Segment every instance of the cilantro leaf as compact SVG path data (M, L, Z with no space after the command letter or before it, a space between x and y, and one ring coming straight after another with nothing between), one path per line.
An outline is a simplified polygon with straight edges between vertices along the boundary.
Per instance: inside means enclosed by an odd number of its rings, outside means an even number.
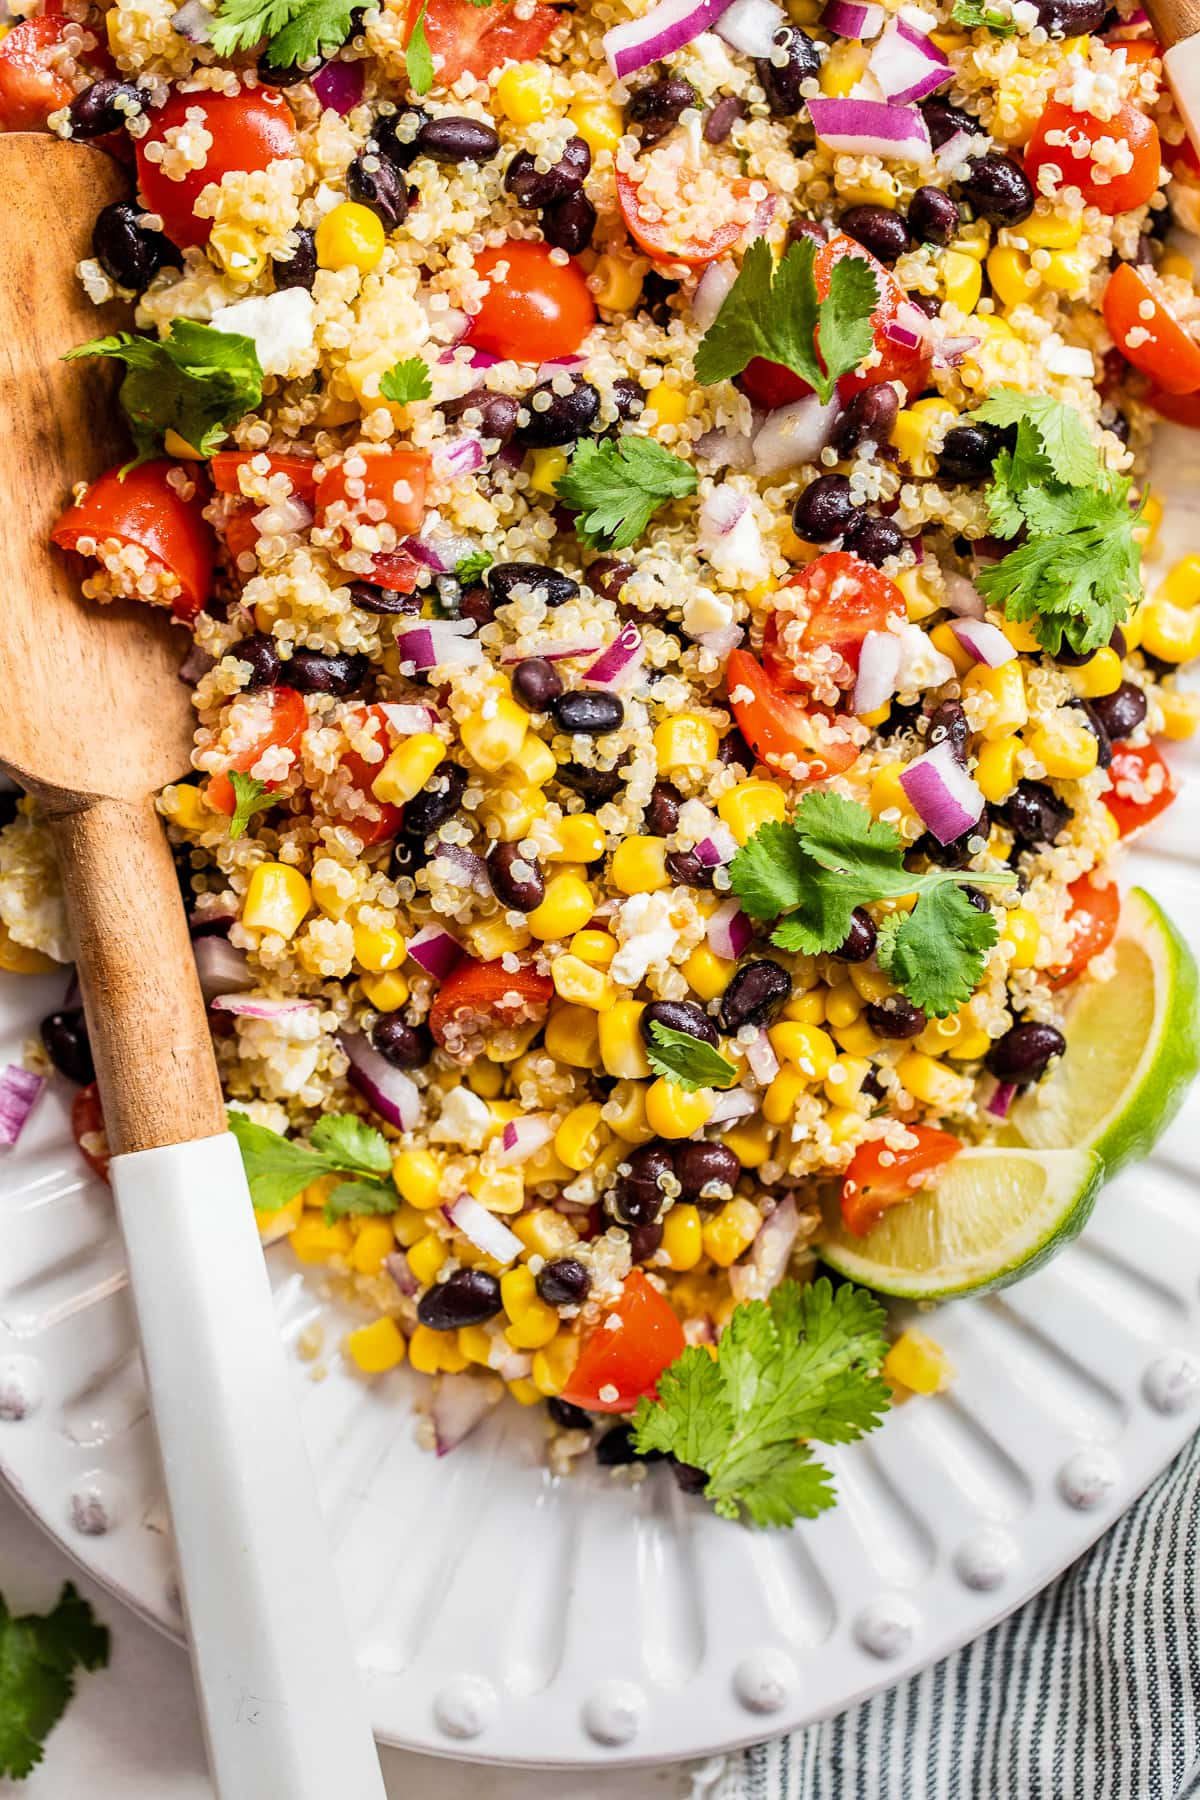
M313 1127L310 1140L313 1147L343 1169L357 1169L370 1174L388 1173L391 1163L391 1153L387 1142L380 1133L355 1114L326 1114Z
M244 1113L232 1107L227 1110L228 1123L239 1145L254 1207L267 1214L281 1209L297 1194L323 1176L345 1174L353 1178L336 1186L325 1198L327 1220L349 1213L386 1212L394 1210L397 1196L390 1178L390 1152L384 1136L355 1115L326 1114L314 1126L309 1144L298 1143L254 1122Z
M223 332L190 320L174 319L167 339L121 333L90 341L66 353L64 360L103 355L124 363L127 371L118 393L128 418L138 455L127 467L135 467L159 454L164 434L171 429L202 456L209 457L228 434L228 428L257 406L262 398L263 374L253 340L238 334Z
M231 771L229 778L235 794L235 808L230 820L228 834L231 840L242 836L254 814L267 809L273 804L274 796L263 781L238 771Z
M425 27L426 9L426 0L423 0L412 29L406 51L406 69L411 90L420 97L426 94L433 85L434 71L432 56Z
M398 362L380 378L380 392L383 398L397 404L405 404L430 398L433 391L428 367L421 357L416 356Z
M892 915L877 936L877 960L908 998L938 1019L956 1012L974 993L983 975L987 952L997 940L997 927L991 912L977 911L957 884L945 883L925 893L911 913Z
M254 1122L242 1111L232 1107L226 1110L229 1126L239 1145L253 1203L257 1211L277 1212L320 1175L327 1172L320 1157L305 1146Z
M266 60L278 69L309 62L319 55L335 50L351 35L355 8L352 0L221 0L212 24L212 48L223 58L267 40Z
M845 1283L835 1291L824 1277L806 1288L791 1280L781 1283L768 1299L736 1306L713 1357L691 1346L659 1378L656 1398L640 1400L633 1422L636 1448L666 1452L709 1475L705 1493L722 1517L745 1518L757 1526L788 1526L798 1517L811 1517L835 1503L829 1471L816 1461L807 1439L844 1444L877 1427L889 1403L889 1390L877 1372L885 1354L882 1307L865 1291Z
M1018 426L1018 450L1021 450L1023 436L1036 441L1036 448L1044 458L1054 479L1066 485L1085 485L1094 480L1097 472L1097 452L1077 411L1045 395L1022 393L1004 388L991 391L974 415L978 420L1002 427ZM1022 457L1029 457L1030 447L1027 441Z
M1010 15L996 8L986 5L983 0L956 0L950 16L954 22L969 29L986 28L997 38L1008 38L1016 33L1017 28Z
M457 582L464 587L477 582L484 576L495 560L491 553L485 550L479 550L461 559L455 567L454 575Z
M771 935L771 942L785 951L812 954L840 947L850 932L853 912L857 903L855 891L843 875L822 869L819 864L810 863L809 875L803 896L797 906L777 924Z
M785 366L810 383L823 403L828 401L840 376L858 367L874 346L872 314L880 301L876 279L865 259L846 255L831 269L827 297L819 301L814 271L815 245L806 237L789 247L777 269L765 238L749 245L739 274L696 352L695 375L704 386L738 375L756 355Z
M654 1043L647 1048L647 1057L655 1073L679 1084L689 1091L711 1086L725 1089L737 1079L737 1069L708 1044L690 1034L667 1027L655 1020L651 1026Z
M580 513L575 531L587 547L614 550L628 547L642 535L654 514L669 500L693 494L697 485L695 469L650 438L627 434L616 440L584 439L577 448L566 472L555 484L556 495Z
M865 807L835 793L810 792L802 798L794 814L793 826L804 852L825 869L873 875L875 880L896 879L901 872L906 883L910 880L907 872L897 870L897 861L903 851L903 842L895 828L886 822L874 820ZM907 885L901 891L912 891Z
M341 1216L380 1216L390 1214L396 1210L397 1193L393 1186L386 1188L360 1181L338 1183L327 1195L323 1207L324 1222L329 1225Z
M758 828L738 850L729 865L732 891L737 895L745 912L755 919L770 919L801 904L811 872L811 861L805 854L793 829L783 822L769 821Z
M71 1583L66 1583L52 1612L44 1616L31 1614L13 1617L0 1595L0 1777L22 1780L42 1761L44 1739L62 1715L73 1694L75 1669L96 1670L108 1665L109 1631L97 1622L91 1608Z

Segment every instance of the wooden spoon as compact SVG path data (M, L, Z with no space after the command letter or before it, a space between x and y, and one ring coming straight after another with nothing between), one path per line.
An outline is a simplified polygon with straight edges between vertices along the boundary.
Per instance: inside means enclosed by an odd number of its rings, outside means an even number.
M56 842L113 1162L111 1166L169 1499L195 1667L217 1793L228 1800L383 1800L383 1787L293 1402L241 1160L226 1117L172 857L152 803L158 789L188 771L193 722L187 689L176 673L189 639L160 611L141 604L98 605L83 599L65 562L48 548L50 526L69 500L71 485L127 458L110 371L99 361L63 364L68 348L129 321L124 306L93 307L74 273L100 207L127 192L119 166L100 152L46 135L0 134L0 182L7 218L0 244L0 393L5 431L0 471L0 677L0 764L39 801Z

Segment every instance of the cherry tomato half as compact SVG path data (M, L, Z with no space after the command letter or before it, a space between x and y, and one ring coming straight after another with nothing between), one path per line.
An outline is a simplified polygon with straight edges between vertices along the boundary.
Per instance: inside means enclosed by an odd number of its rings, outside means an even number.
M232 704L224 729L231 739L226 771L211 774L206 786L206 799L214 810L231 817L236 808L236 798L229 772L251 773L263 756L272 749L291 752L293 761L299 754L302 736L309 722L303 696L289 687L278 686L241 695ZM266 780L265 786L271 791L280 785L282 777Z
M436 71L438 85L449 88L466 72L481 81L506 61L526 62L538 58L559 16L552 7L538 4L519 17L511 0L501 0L489 7L479 5L476 0L429 0L425 7L425 32ZM405 39L406 46L422 8L423 0L409 0Z
M72 1101L70 1119L72 1134L82 1157L94 1173L103 1180L108 1181L110 1156L97 1084L93 1082L78 1090Z
M929 1178L957 1155L963 1146L956 1136L932 1127L917 1125L906 1128L918 1141L913 1147L892 1152L880 1139L863 1144L856 1150L844 1178L841 1195L841 1211L846 1228L857 1236L866 1236L879 1223L886 1209L910 1200L930 1183Z
M1061 187L1078 187L1085 201L1110 216L1142 207L1157 189L1161 158L1159 135L1154 122L1130 103L1123 104L1111 120L1102 121L1053 98L1046 106L1024 154L1025 173L1036 190L1039 186L1038 177L1043 166L1052 165L1061 172ZM1132 164L1126 172L1112 175L1092 158L1096 147L1107 141L1114 141L1132 154Z
M111 67L110 57L97 46L95 32L59 14L45 14L16 23L0 42L0 129L15 131L44 130L49 115L71 102L78 85L61 72L60 64L67 52L59 47L70 32L80 41L86 37L91 47L80 52L82 58L100 72Z
M1146 403L1163 418L1190 429L1200 430L1200 389L1181 395L1168 392L1159 387L1151 387L1145 397Z
M150 112L150 130L135 142L139 189L147 209L162 216L164 232L180 249L207 243L214 220L197 217L193 209L202 190L231 172L261 171L275 161L295 155L296 137L293 116L282 95L262 87L229 95L217 92L173 92L161 109ZM167 132L185 125L188 112L198 108L213 141L202 166L188 171L179 181L168 177L160 164L147 156L151 146L165 145Z
M311 502L316 490L315 459L309 456L267 453L266 457L271 475L285 473L290 480L293 494L300 499ZM264 453L244 451L217 451L208 462L215 490L223 494L242 496L242 490L239 480L239 473L242 468Z
M689 201L701 171L689 162L680 162L680 140L674 139L641 157L639 177L619 171L616 180L618 202L627 230L642 250L654 260L700 267L710 263L750 235L761 234L769 223L775 202L767 195L756 203L751 200L752 182L737 176L722 184L700 212ZM666 210L653 200L643 199L643 191L652 175L660 173L668 164L666 180L678 197L678 205Z
M595 322L595 307L583 273L574 260L561 264L553 260L550 245L511 239L504 245L483 251L475 260L475 274L486 279L502 263L507 270L492 280L479 312L473 319L467 335L473 346L503 358L533 364L575 354Z
M330 525L328 514L335 505L344 504L353 516L350 522L379 523L365 508L382 503L386 519L401 536L417 532L423 522L429 458L422 452L369 447L354 449L346 459L327 469L315 486L315 515L318 525Z
M850 739L843 721L777 686L765 669L748 653L736 648L727 659L727 684L731 707L741 732L757 758L798 780L814 782L845 771L859 756L859 747ZM806 765L807 774L799 775L796 762Z
M1172 144L1162 141L1161 149L1163 161L1177 179L1183 176L1190 177L1194 181L1200 181L1200 155L1186 134L1178 144Z
M455 1061L467 1063L489 1048L500 1048L505 1039L522 1035L521 1028L542 1021L553 993L553 982L525 964L514 971L505 970L501 960L481 962L465 958L444 981L431 1008L428 1023L434 1039Z
M1103 296L1103 312L1108 328L1123 356L1135 367L1152 378L1163 391L1180 396L1200 389L1200 345L1173 313L1162 282L1152 267L1122 263L1112 272Z
M1116 934L1121 906L1120 892L1115 882L1103 887L1097 886L1085 875L1068 887L1070 903L1067 919L1073 931L1069 961L1052 975L1049 985L1057 991L1077 979L1092 959L1107 948Z
M355 790L369 801L378 817L370 819L357 811L343 815L342 822L349 826L367 847L396 837L402 823L403 809L397 805L377 800L371 792L373 782L380 774L382 762L369 763L358 751L348 750L342 755L339 766L346 774ZM381 706L371 706L358 712L358 721L370 724L372 737L383 749L386 757L390 744L386 715Z
M808 653L820 646L832 646L844 661L847 677L856 671L863 640L869 632L887 630L889 621L906 617L905 601L897 585L873 566L842 550L819 555L811 564L794 572L783 584L782 590L796 590L796 607L781 599L767 620L762 651L762 664L776 686L787 691L802 691L812 685L805 672ZM789 618L803 624L800 634L789 628Z
M370 581L373 585L400 593L409 594L416 588L419 575L425 566L405 552L379 554L373 559Z
M174 577L181 590L170 605L175 616L187 622L199 612L210 591L216 548L214 533L202 515L206 500L198 485L190 499L183 498L170 478L184 472L195 486L195 469L181 470L179 465L160 458L130 470L123 478L116 468L105 473L90 485L82 499L64 512L51 531L51 541L63 549L78 550L81 541L112 538L124 545L138 546L165 572Z
M632 1411L641 1397L653 1394L659 1376L687 1347L683 1327L667 1301L637 1268L625 1278L620 1299L608 1310L603 1320L583 1338L579 1357L563 1392L563 1399L592 1411L620 1413Z
M1126 744L1116 744L1108 771L1113 788L1104 797L1104 803L1116 821L1122 838L1147 825L1167 809L1175 797L1175 785L1168 765L1153 744L1137 747Z

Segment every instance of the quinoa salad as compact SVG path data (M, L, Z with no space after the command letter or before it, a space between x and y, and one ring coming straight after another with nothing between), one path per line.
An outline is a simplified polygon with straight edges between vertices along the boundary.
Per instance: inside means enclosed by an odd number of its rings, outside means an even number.
M1009 1206L1028 1166L1073 1191L1047 1229L995 1249L989 1279L1010 1279L1082 1224L1116 1140L1065 1147L1035 1125L1090 993L1119 978L1122 843L1168 808L1175 790L1162 742L1192 735L1198 712L1176 675L1200 650L1200 555L1142 585L1161 510L1143 475L1154 420L1200 425L1200 304L1169 226L1200 226L1200 176L1143 10L1102 0L601 0L557 7L534 0L116 0L27 10L13 0L0 49L0 125L98 144L129 167L129 196L102 209L78 277L94 301L126 300L129 328L73 352L117 362L130 460L64 497L53 539L97 605L124 596L172 611L197 718L192 774L160 795L260 1231L360 1322L307 1346L375 1381L403 1363L430 1379L420 1430L445 1451L505 1395L545 1411L553 1467L587 1453L635 1472L656 1457L730 1516L783 1525L832 1501L811 1441L843 1442L878 1424L889 1400L939 1390L953 1375L928 1331L893 1328L851 1264L1006 1145L1019 1172L986 1177ZM0 841L0 964L19 973L71 958L57 877L37 810L14 794ZM103 1121L77 995L45 1021L28 1068L73 1081L76 1140L103 1174Z

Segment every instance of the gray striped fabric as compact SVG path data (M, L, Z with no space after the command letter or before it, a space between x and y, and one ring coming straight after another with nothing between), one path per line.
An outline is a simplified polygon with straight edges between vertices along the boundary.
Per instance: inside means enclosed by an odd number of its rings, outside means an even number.
M1200 1498L1200 1442L1196 1440L1096 1547L1012 1617L945 1661L843 1715L732 1757L712 1791L712 1800L1200 1800L1200 1569L1197 1565L1197 1517Z

